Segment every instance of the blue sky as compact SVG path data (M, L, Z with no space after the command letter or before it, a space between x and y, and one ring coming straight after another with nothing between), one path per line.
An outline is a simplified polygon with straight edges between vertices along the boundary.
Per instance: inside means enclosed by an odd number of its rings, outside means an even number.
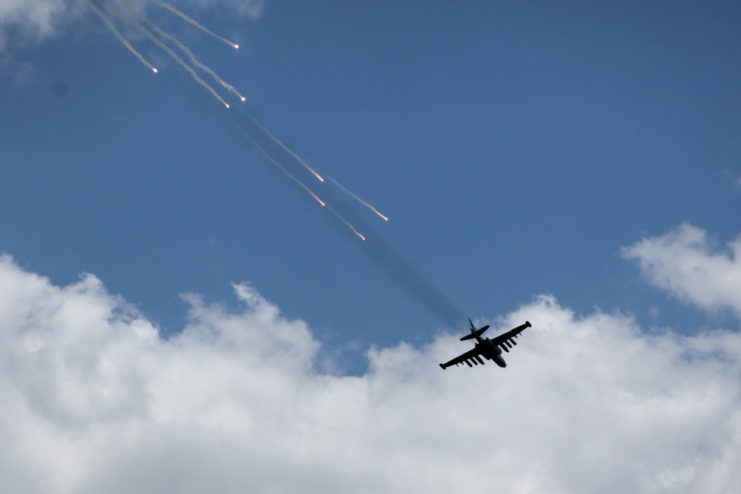
M647 325L667 325L682 331L731 321L726 313L705 314L680 304L645 283L635 265L621 257L620 248L689 222L709 231L720 247L739 232L741 131L739 6L731 2L700 6L683 2L573 3L557 6L549 2L473 2L457 7L445 2L267 2L258 21L236 16L226 6L198 10L198 20L242 44L238 52L199 33L166 12L150 5L150 16L189 45L209 65L248 96L246 107L315 168L337 179L392 217L386 225L328 186L316 187L360 220L469 316L484 317L509 311L543 293L554 294L561 302L582 312L597 307L633 313ZM403 339L423 343L444 326L365 254L363 245L300 190L273 169L231 128L231 115L154 47L135 37L137 47L162 69L157 76L150 73L89 14L35 44L19 32L7 31L1 81L0 251L10 253L24 266L65 285L84 272L96 273L112 292L122 294L169 333L180 330L186 312L179 293L197 292L214 301L230 301L231 282L249 281L290 316L307 320L330 345L386 345ZM51 91L57 80L69 89L61 98Z

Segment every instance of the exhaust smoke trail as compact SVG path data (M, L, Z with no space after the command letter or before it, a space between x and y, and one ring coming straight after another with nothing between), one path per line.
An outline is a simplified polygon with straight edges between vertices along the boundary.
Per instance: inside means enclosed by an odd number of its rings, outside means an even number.
M389 221L389 218L382 214L377 209L367 202L346 188L335 179L331 177L328 177L330 181L331 181L343 191L371 210L377 215L385 221Z
M83 0L88 6L105 24L108 28L129 51L136 56L139 61L155 73L159 71L145 59L124 37L117 29L109 18L95 5L89 0Z
M289 148L275 136L261 123L257 119L250 115L247 115L249 119L267 135L277 144L288 153L316 177L319 181L324 182L324 178L320 175L300 158L298 155Z
M108 3L106 3L106 10L123 22L134 26L139 30L156 45L171 56L180 66L190 73L194 80L208 91L228 109L231 107L210 85L201 79L195 71L177 55L174 51L153 35L151 31L134 19L128 18Z
M365 254L373 261L387 272L394 283L405 291L420 303L429 311L452 328L457 329L466 320L460 310L408 260L395 251L376 235L369 235L367 242L363 244Z
M129 0L123 0L127 6L141 22L145 24L151 29L160 37L169 41L180 49L189 59L192 64L210 75L223 87L238 97L242 102L246 102L246 98L230 84L225 81L209 67L202 63L189 48L174 36L168 33L158 26L142 13L136 10Z
M173 13L203 32L229 45L235 49L239 49L239 45L211 31L196 21L173 6L161 0L151 0L157 5Z
M378 267L387 273L393 283L419 303L430 313L434 315L452 329L458 329L464 324L466 319L456 305L408 259L392 248L362 220L358 216L358 212L348 207L340 204L335 206L338 214L349 223L357 226L363 233L364 242L360 244L362 253Z
M287 170L287 169L271 156L266 151L260 144L245 131L235 125L238 131L258 149L265 159L275 166L284 174L311 195L323 208L327 204L322 200L306 185Z

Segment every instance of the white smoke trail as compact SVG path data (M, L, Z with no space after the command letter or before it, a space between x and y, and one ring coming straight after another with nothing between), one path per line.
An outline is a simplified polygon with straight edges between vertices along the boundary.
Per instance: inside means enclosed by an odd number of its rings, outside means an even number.
M105 24L108 28L130 52L136 56L142 63L155 73L159 71L145 59L123 36L117 29L109 18L96 6L89 0L83 0L88 6Z
M136 10L128 0L123 0L140 21L145 24L156 33L159 37L167 40L176 46L186 55L192 64L211 75L218 83L238 97L242 102L246 102L246 98L230 84L225 81L209 67L202 63L189 48L174 36L168 33L151 21L147 16Z
M196 21L173 6L165 2L158 0L151 0L157 5L173 13L203 32L231 46L236 49L238 49L239 45L211 31Z
M248 118L257 126L277 144L293 157L295 159L318 179L322 182L324 182L324 178L317 172L306 163L294 152L287 146L269 131L264 125L251 115L248 115Z
M334 209L330 206L327 206L328 210L333 213L336 217L352 230L354 234L358 236L361 240L365 241L366 237L359 232L354 226Z
M301 187L315 199L323 208L327 204L322 200L307 186L300 180L290 173L287 169L271 156L267 153L265 149L260 145L245 131L237 127L240 133L256 147L263 156L289 178Z
M106 10L124 22L134 26L139 30L156 45L171 56L174 60L192 76L194 80L208 91L228 109L230 106L209 84L202 80L194 70L186 63L171 49L161 41L154 36L148 29L134 19L129 19L108 3L106 3Z
M389 218L381 213L373 206L349 190L341 184L335 179L331 177L328 177L331 181L343 191L371 210L385 221L389 221Z

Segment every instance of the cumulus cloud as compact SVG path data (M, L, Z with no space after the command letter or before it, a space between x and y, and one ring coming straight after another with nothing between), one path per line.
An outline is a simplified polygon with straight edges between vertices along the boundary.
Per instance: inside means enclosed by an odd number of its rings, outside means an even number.
M464 350L456 335L440 334L420 349L405 343L368 351L369 370L361 376L327 375L316 368L319 343L304 322L283 317L277 307L245 283L233 287L244 308L235 312L188 294L188 321L181 334L163 339L154 325L121 297L110 294L94 275L83 275L77 283L62 287L23 269L6 256L0 259L0 492L49 493L212 492L490 492L493 486L505 492L732 492L741 482L741 335L721 330L688 337L669 333L645 335L629 316L599 313L579 316L546 295L492 322L501 330L528 319L534 323L508 358L511 366L440 370L437 363Z
M682 224L676 229L661 236L645 238L631 247L622 248L623 257L636 261L645 277L654 285L666 290L680 299L691 303L705 310L730 309L741 318L741 237L729 243L725 250L716 249L704 230L689 224Z

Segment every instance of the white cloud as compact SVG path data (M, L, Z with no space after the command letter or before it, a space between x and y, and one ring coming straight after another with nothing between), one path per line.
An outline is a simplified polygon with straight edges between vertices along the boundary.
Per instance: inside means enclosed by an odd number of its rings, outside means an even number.
M650 283L668 291L675 296L706 310L730 309L741 318L741 237L729 243L725 251L717 251L704 231L690 224L682 224L676 229L662 236L646 238L635 244L622 250L623 256L628 259L636 260L643 274Z
M34 31L40 35L48 35L53 29L54 19L69 8L69 3L65 0L0 0L0 27L12 24L19 24L25 28Z
M264 6L264 0L189 0L191 4L196 7L209 7L220 4L228 7L243 15L247 16L253 20L257 20L261 17Z
M315 359L319 345L304 322L284 319L278 309L245 284L234 288L245 309L236 313L188 294L189 320L181 335L164 340L152 324L123 300L108 293L97 278L87 274L74 284L58 288L47 279L24 270L5 255L0 261L0 492L49 493L212 492L490 492L493 487L504 492L732 492L741 482L741 335L723 330L687 337L671 334L645 336L630 317L598 313L581 317L544 296L499 320L499 329L529 320L534 323L507 357L511 366L440 370L437 363L465 349L455 336L442 334L420 349L406 344L369 350L370 370L362 376L332 376L318 372Z

